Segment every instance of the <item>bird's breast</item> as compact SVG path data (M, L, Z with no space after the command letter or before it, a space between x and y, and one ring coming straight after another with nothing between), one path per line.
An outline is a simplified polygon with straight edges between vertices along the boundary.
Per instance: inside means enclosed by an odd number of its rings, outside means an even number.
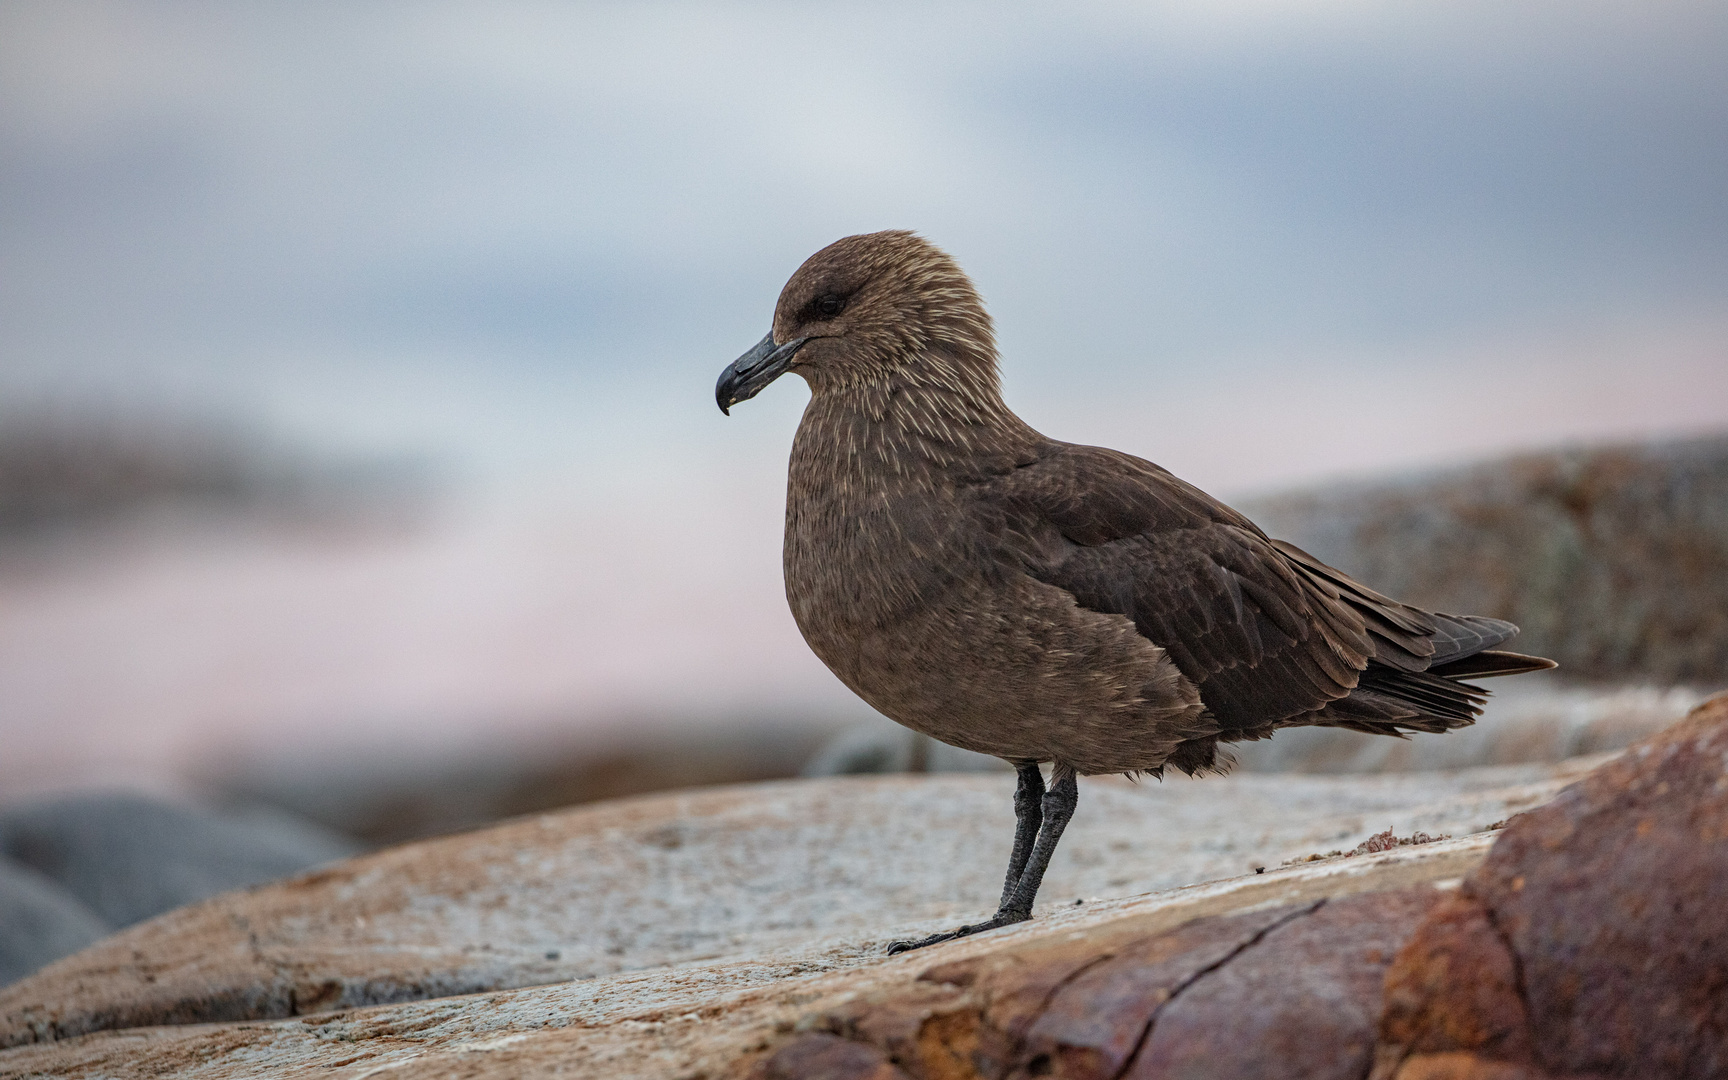
M856 635L889 628L910 613L936 604L958 581L990 572L992 560L982 538L969 535L963 504L950 492L928 490L912 492L850 491L836 488L808 487L789 496L784 549L785 578L789 603L806 636Z

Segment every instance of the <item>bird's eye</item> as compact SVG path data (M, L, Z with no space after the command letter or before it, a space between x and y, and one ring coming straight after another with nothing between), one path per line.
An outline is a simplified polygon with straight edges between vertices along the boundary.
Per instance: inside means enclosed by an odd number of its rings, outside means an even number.
M813 309L817 316L824 319L830 319L841 313L845 306L845 298L833 293L821 296L813 302Z

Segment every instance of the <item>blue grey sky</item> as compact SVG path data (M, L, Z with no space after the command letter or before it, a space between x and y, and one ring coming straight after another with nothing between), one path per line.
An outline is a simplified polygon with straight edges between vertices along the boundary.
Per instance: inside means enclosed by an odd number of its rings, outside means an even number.
M1228 495L1338 473L1382 471L1546 443L1703 430L1728 421L1728 9L1714 4L1197 0L1157 4L3 3L0 18L0 392L21 401L115 399L130 407L219 412L306 444L346 451L430 454L480 479L556 475L642 488L675 483L684 468L774 485L804 390L780 385L727 422L712 407L714 374L762 333L781 283L808 253L848 232L909 226L950 250L975 276L997 319L1011 404L1051 435L1138 451Z

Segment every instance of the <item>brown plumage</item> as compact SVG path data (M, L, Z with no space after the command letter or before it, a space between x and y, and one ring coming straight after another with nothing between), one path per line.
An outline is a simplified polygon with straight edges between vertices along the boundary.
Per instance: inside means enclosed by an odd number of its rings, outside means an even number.
M1382 596L1288 544L1270 539L1242 515L1151 463L1117 451L1050 440L1019 420L1001 400L992 324L971 282L948 256L912 233L895 231L845 238L812 256L784 286L769 336L722 373L716 396L722 409L753 396L785 370L803 375L813 391L791 453L784 558L787 599L810 648L854 691L891 719L953 745L1005 758L1019 768L1018 831L1000 911L989 921L901 947L912 947L1027 918L1043 871L1076 800L1074 774L1220 770L1219 743L1267 737L1279 727L1321 725L1379 733L1440 732L1473 722L1487 692L1460 680L1553 667L1547 660L1496 650L1518 630L1502 620L1426 612ZM1044 791L1041 762L1053 763L1052 787Z

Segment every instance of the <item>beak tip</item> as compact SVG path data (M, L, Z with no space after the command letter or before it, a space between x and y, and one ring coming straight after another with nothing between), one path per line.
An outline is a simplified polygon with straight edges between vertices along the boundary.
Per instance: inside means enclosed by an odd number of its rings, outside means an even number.
M791 364L793 355L810 339L800 338L779 345L775 344L771 330L760 342L722 371L715 388L716 403L724 415L730 416L730 406L753 397L787 370Z

